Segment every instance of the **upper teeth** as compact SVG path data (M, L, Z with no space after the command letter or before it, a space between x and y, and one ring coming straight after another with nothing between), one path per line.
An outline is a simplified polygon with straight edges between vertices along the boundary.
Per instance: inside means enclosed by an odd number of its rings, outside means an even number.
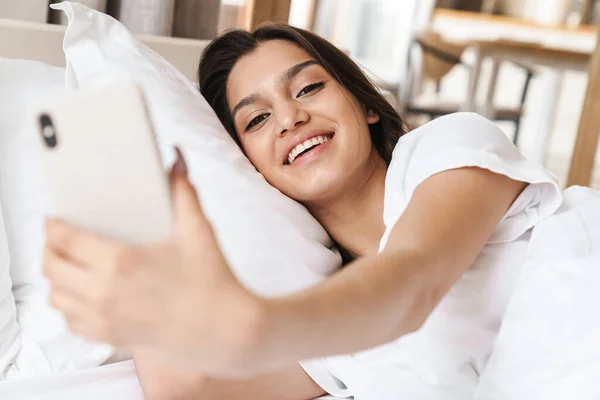
M326 142L330 140L329 136L320 135L322 136L317 136L307 140L303 143L299 144L291 150L288 156L288 163L291 164L296 158L300 153L313 147Z

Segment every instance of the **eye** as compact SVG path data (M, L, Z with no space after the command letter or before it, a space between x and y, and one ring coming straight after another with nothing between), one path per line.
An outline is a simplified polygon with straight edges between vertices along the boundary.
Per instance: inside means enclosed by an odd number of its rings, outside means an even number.
M246 132L256 126L263 121L270 115L266 113L257 116L251 120L248 124L245 129Z
M296 98L298 98L306 95L313 91L322 87L325 85L325 82L318 82L306 86L297 94Z

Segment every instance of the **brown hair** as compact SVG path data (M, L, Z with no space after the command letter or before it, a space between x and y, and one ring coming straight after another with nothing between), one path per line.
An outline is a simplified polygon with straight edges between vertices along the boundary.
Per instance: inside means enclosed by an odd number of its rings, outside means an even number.
M270 24L261 27L252 33L242 30L229 31L211 42L202 54L198 71L198 75L201 92L233 139L240 145L226 97L226 84L231 71L239 59L255 50L261 42L272 40L286 40L303 49L312 57L335 79L351 93L368 110L376 112L380 118L379 122L369 125L371 140L378 153L389 166L393 150L400 137L408 131L407 126L400 116L353 60L326 40L308 31L283 24Z

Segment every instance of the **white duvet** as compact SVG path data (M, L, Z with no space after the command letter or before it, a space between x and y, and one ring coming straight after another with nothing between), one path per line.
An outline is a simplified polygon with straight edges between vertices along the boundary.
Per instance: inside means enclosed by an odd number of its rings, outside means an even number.
M600 399L600 192L580 187L573 187L564 191L564 202L555 214L541 223L534 229L528 251L528 258L504 316L490 359L482 376L475 396L476 400L562 400L571 399L575 400Z

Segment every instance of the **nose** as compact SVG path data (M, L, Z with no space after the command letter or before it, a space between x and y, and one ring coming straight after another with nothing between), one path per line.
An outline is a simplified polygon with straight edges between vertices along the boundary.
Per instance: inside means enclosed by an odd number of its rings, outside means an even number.
M277 110L277 118L279 123L279 127L278 131L281 136L308 122L309 118L310 118L309 113L298 104L294 102L287 102L280 105L279 110Z

